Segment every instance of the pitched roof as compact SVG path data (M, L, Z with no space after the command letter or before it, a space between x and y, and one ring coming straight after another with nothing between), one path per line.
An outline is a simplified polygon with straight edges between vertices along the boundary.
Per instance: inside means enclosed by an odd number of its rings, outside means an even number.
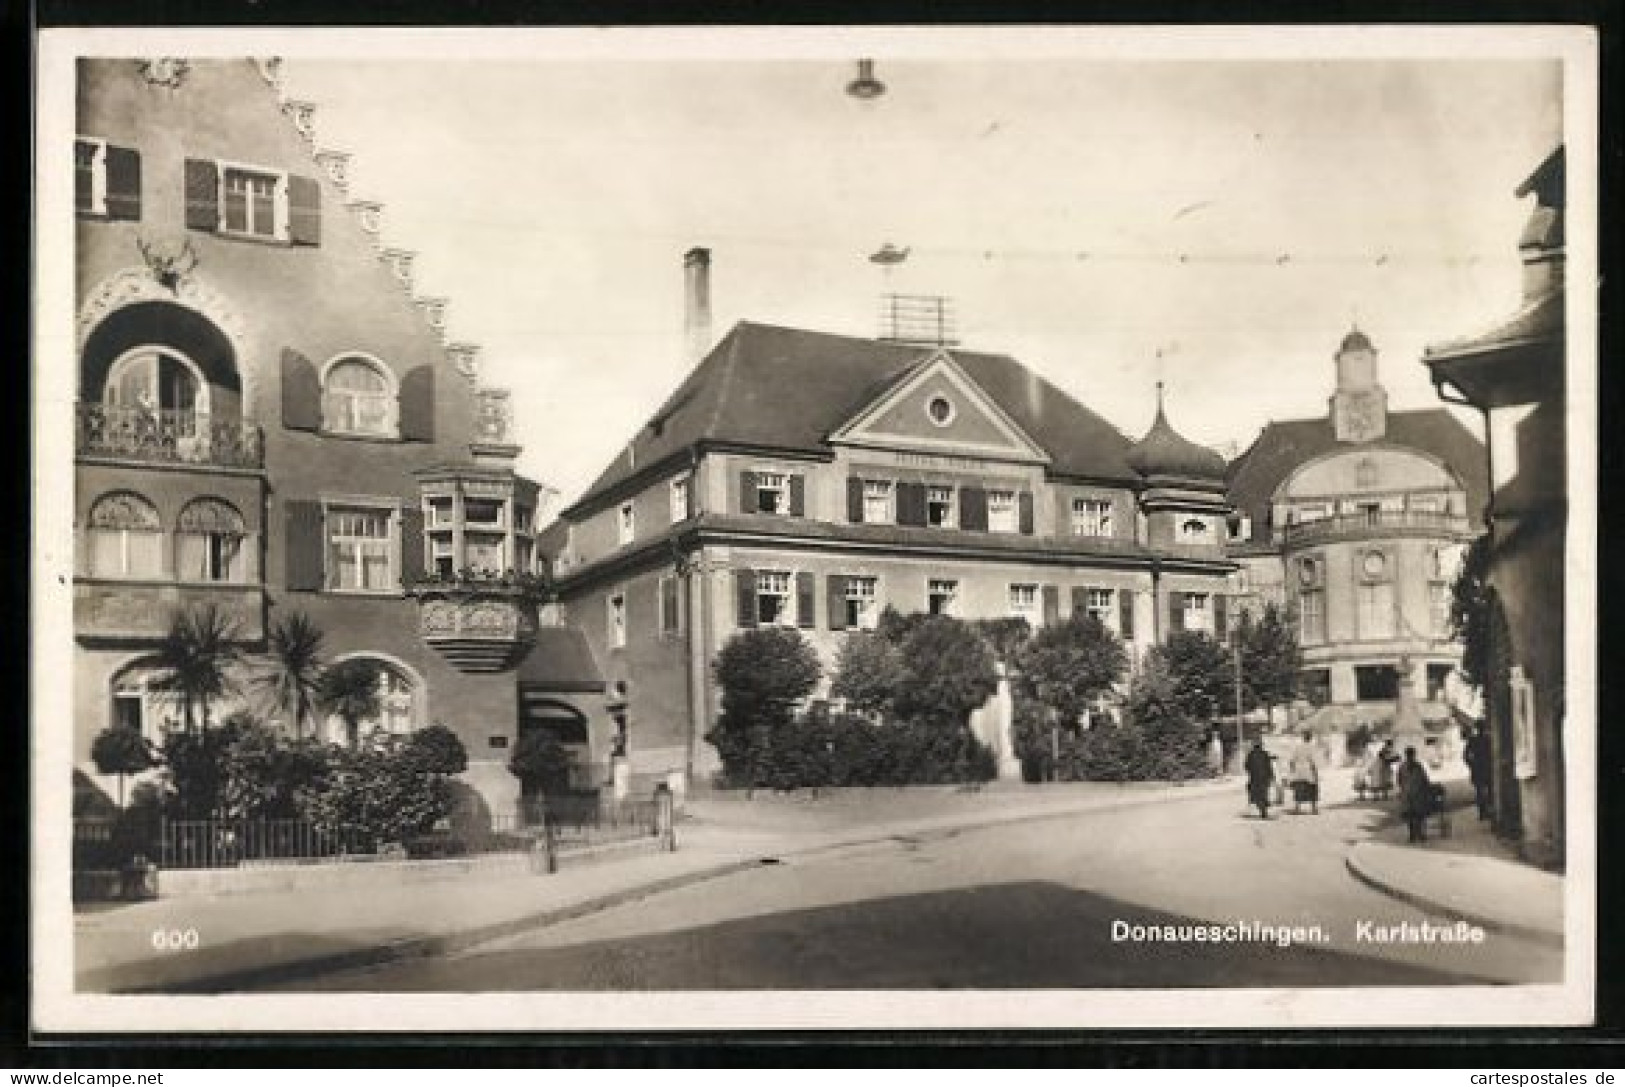
M701 442L747 445L808 454L828 453L827 436L938 349L741 321L718 343L575 504L585 503L632 477L636 471ZM1052 459L1052 469L1059 474L1134 482L1136 477L1125 460L1131 442L1108 422L1009 356L948 348L948 354Z
M573 627L543 626L537 629L535 642L517 667L517 680L522 685L554 691L592 692L605 690L605 681L583 632Z
M1411 449L1430 454L1444 462L1462 481L1465 489L1469 522L1479 522L1488 494L1487 471L1484 449L1480 441L1448 409L1436 408L1387 413L1385 438L1357 446L1337 441L1330 417L1270 422L1244 454L1229 464L1229 495L1237 510L1252 517L1254 540L1268 540L1270 531L1267 516L1271 498L1282 481L1297 468L1315 458L1338 449Z

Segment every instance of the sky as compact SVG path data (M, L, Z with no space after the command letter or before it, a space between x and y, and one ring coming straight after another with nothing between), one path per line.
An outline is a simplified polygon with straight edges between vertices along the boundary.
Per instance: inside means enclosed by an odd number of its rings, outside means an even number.
M686 375L681 255L693 245L711 249L715 338L743 319L867 337L878 334L879 295L889 291L950 296L964 347L1012 354L1135 438L1150 425L1160 378L1172 424L1199 443L1243 449L1268 421L1324 413L1338 344L1356 321L1377 345L1391 409L1439 406L1420 360L1425 345L1489 326L1519 305L1517 237L1530 208L1513 190L1561 139L1560 66L1544 60L1119 60L1101 56L874 57L887 93L866 103L844 94L858 55L762 60L744 48L719 57L387 60L288 58L287 94L316 102L319 145L351 152L351 195L383 201L387 243L416 251L419 291L450 297L448 335L482 345L482 379L513 391L523 471L573 500ZM886 269L867 258L886 242L910 251L906 263Z

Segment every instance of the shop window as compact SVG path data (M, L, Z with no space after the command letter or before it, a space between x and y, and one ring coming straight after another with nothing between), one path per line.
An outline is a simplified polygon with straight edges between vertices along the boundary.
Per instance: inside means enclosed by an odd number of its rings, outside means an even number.
M1398 696L1398 670L1392 665L1366 665L1355 667L1356 693L1358 701L1395 701Z

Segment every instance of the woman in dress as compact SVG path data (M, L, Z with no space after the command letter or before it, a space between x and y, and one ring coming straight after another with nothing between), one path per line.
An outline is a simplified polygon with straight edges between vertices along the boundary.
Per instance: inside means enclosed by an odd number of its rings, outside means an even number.
M1315 757L1312 732L1305 730L1301 735L1301 742L1291 755L1288 765L1288 778L1293 795L1294 813L1300 812L1302 804L1306 802L1310 804L1312 814L1318 814L1318 787L1319 783L1318 764Z

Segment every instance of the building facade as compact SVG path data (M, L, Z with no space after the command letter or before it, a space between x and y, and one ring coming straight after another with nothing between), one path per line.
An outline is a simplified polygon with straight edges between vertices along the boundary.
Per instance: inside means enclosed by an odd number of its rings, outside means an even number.
M1448 718L1447 695L1461 652L1450 630L1450 590L1467 545L1479 530L1486 492L1481 443L1448 410L1390 411L1378 369L1378 351L1367 335L1356 328L1346 335L1334 356L1335 386L1324 417L1270 423L1229 469L1229 497L1235 508L1230 552L1239 564L1234 591L1252 607L1275 602L1295 618L1303 651L1302 693L1336 727L1391 722L1400 732L1412 732L1424 721Z
M1486 706L1495 772L1495 821L1499 831L1520 838L1533 860L1560 864L1565 845L1565 611L1567 506L1565 274L1565 157L1560 147L1516 191L1520 198L1534 197L1535 205L1518 245L1524 268L1522 308L1509 319L1477 335L1428 347L1423 359L1443 400L1471 405L1483 413L1489 438L1486 467L1494 485L1487 518L1490 536L1489 577L1492 596Z
M318 146L312 104L286 98L276 60L191 62L169 59L81 61L75 148L77 337L75 426L74 715L76 770L95 779L87 754L93 737L108 726L138 729L155 741L181 720L175 699L154 689L152 655L176 612L213 606L229 618L236 641L253 655L282 618L300 611L324 631L329 661L366 657L380 669L382 713L365 727L404 732L438 721L456 730L469 752L468 780L494 805L508 804L518 787L505 765L519 730L553 721L584 749L608 734L598 679L573 632L538 629L534 608L513 586L460 578L460 570L535 571L542 491L517 472L507 394L479 386L476 347L445 342L445 301L414 292L410 253L384 245L379 204L349 196L346 154ZM256 709L248 694L213 709L214 721L239 704Z
M947 347L853 338L745 322L736 326L697 363L684 382L548 534L564 620L585 634L620 704L623 745L634 773L705 780L718 764L705 738L719 706L710 662L735 633L769 624L794 625L815 645L829 675L844 637L874 626L883 607L975 618L1022 616L1036 627L1091 610L1133 646L1144 647L1179 626L1222 632L1226 623L1223 459L1178 438L1160 411L1151 433L1137 446L1099 417L1011 358ZM707 254L688 254L690 307L703 309Z

